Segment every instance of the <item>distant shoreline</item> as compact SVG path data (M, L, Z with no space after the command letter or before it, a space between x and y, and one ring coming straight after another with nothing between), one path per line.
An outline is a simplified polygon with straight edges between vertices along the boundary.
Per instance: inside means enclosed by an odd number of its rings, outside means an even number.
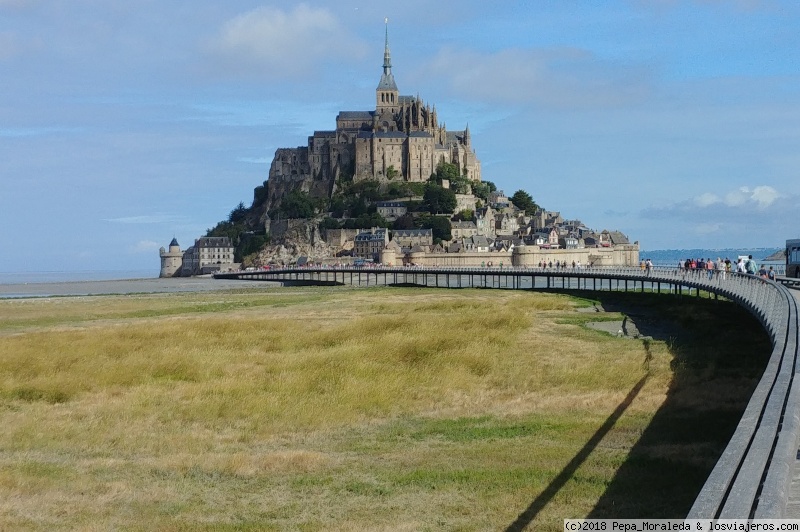
M0 272L0 285L19 285L45 283L57 283L124 280L149 279L158 279L159 269L147 269L145 270L88 270L66 271L32 271L10 272Z
M218 280L208 277L190 277L188 278L168 278L100 280L72 281L43 283L11 284L0 284L0 299L18 299L23 298L125 294L160 293L199 292L237 288L267 288L277 284L268 282L250 283L243 285L241 281L229 280Z

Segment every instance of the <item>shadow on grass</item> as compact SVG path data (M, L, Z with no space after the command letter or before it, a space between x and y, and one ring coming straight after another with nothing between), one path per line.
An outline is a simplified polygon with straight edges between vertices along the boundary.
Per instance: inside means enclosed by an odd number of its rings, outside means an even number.
M649 376L645 374L636 384L614 411L560 473L550 483L545 490L536 497L524 512L507 528L507 532L523 531L547 504L572 477L577 470L589 456L633 401L645 384Z
M606 311L623 313L626 327L629 320L633 321L643 339L629 341L642 342L647 364L651 339L666 341L672 357L671 366L673 375L666 399L619 468L587 518L680 518L686 515L709 474L731 437L772 352L769 338L758 322L743 309L730 302L657 294L571 293L594 301ZM511 531L523 530L571 478L627 409L647 380L645 375L581 450L506 530Z

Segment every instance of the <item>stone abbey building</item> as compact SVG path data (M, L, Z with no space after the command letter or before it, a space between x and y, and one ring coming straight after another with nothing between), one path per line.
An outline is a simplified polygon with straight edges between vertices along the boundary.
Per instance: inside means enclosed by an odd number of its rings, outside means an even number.
M439 122L436 110L417 96L400 96L392 71L387 25L382 73L375 94L375 109L367 111L341 111L336 118L336 130L316 131L308 139L308 147L282 148L277 150L269 172L269 206L275 205L278 199L291 190L299 189L317 196L331 195L340 176L357 181L369 179L383 181L398 180L426 182L441 162L456 164L462 174L475 181L481 181L481 165L471 145L469 128L459 131L448 131L443 123Z

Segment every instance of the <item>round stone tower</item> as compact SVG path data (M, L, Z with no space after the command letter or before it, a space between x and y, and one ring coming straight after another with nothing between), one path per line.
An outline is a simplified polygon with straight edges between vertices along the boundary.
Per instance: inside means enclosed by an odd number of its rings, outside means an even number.
M179 276L182 265L183 254L177 241L174 237L169 245L169 249L167 252L164 247L160 247L161 268L159 277L161 278L174 277Z
M512 251L512 265L516 267L531 267L535 265L536 252L539 246L532 246L520 245L514 247Z
M394 249L386 247L381 251L381 263L385 266L397 266L397 255Z

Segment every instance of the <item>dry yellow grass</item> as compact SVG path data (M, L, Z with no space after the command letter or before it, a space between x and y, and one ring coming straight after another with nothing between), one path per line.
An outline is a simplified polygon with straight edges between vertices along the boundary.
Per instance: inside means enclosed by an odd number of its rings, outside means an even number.
M153 530L239 529L270 530L492 530L507 527L551 483L646 374L646 382L617 423L561 490L534 516L534 530L560 530L561 518L588 515L671 392L673 356L665 343L620 340L575 324L575 300L559 295L490 291L304 289L260 292L67 298L0 302L0 529ZM664 444L651 454L658 459L679 457L687 447Z

